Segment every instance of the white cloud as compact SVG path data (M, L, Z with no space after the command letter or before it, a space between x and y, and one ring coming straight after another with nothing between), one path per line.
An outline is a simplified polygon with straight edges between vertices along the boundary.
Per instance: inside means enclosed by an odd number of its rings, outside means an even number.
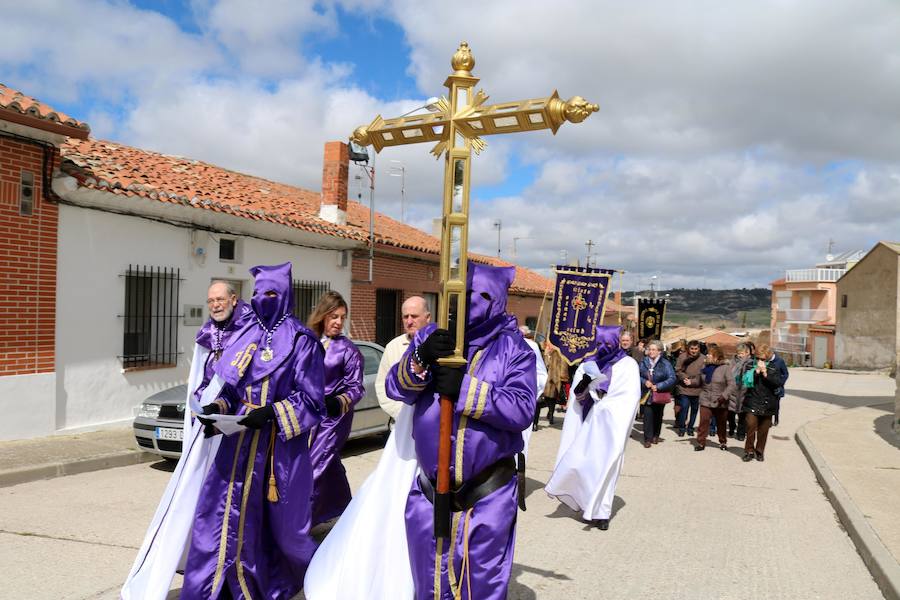
M476 56L475 74L494 102L545 95L556 88L564 98L578 93L602 107L583 124L566 124L555 137L546 132L487 138L488 150L474 161L470 241L474 251L496 254L496 219L502 220L502 253L509 258L516 237L518 261L542 270L564 253L584 257L586 240L596 241L596 263L627 270L626 287L643 286L655 274L665 286L766 284L787 268L808 266L821 259L830 238L838 250L865 249L900 230L900 49L900 5L874 0L722 2L705 0L690 6L659 0L626 6L612 0L561 0L548 12L514 0L445 5L404 0L274 0L265 6L234 0L194 0L197 34L185 31L164 15L110 0L75 0L61 4L45 0L18 5L0 25L0 77L49 102L91 96L107 102L85 115L97 133L143 147L186 156L317 190L321 181L322 143L342 138L377 115L401 115L441 91L453 50L465 38ZM305 40L337 33L341 11L397 20L404 32L421 98L384 100L362 90L354 81L354 65L310 59L301 52ZM377 157L376 209L399 219L400 178L387 175L399 160L406 168L407 220L428 231L440 208L443 166L422 145L387 149ZM516 189L505 179L518 162L536 171L535 179L518 181L522 193L487 199L499 189ZM351 196L358 189L351 174Z

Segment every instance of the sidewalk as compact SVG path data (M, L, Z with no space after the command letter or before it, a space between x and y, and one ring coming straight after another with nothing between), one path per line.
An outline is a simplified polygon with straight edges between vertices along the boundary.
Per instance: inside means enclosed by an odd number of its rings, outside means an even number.
M159 456L139 450L134 439L132 428L128 427L85 433L55 436L26 440L0 441L0 488L42 479L161 460Z
M870 404L848 408L808 423L798 430L795 437L841 521L886 599L900 600L900 474L900 438L891 431L894 408L894 401L873 397Z

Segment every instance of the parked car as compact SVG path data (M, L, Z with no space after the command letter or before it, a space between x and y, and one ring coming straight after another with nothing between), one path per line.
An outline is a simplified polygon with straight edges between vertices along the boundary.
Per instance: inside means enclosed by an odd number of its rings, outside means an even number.
M186 403L187 386L184 384L164 390L150 396L144 400L132 425L137 445L145 451L157 454L169 460L177 460L181 455L183 435L183 422ZM392 429L392 419L380 408L375 391L375 379L384 349L379 344L363 341L354 341L364 358L364 383L366 394L355 407L353 422L350 439L387 432Z

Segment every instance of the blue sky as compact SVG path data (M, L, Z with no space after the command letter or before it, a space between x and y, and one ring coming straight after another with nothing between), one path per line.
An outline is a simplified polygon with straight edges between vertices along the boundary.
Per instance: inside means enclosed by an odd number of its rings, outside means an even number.
M191 2L107 0L36 1L13 8L0 25L0 81L91 124L95 136L149 149L187 156L314 190L321 184L321 146L379 115L398 115L443 92L450 58L460 40L468 41L476 58L475 74L494 102L546 95L556 88L564 99L579 93L602 110L580 125L566 124L555 137L548 132L488 138L488 149L476 159L470 237L474 251L496 253L495 220L503 220L502 251L508 258L517 237L517 262L541 270L563 253L583 257L586 239L599 241L596 262L628 271L636 286L656 273L671 287L765 285L789 268L807 267L822 259L830 239L836 252L867 248L900 232L900 48L900 4L886 0L720 2L707 0L688 5L653 0L629 7L613 0L561 0L553 11L529 11L517 0L463 1L449 5L401 0L195 0ZM389 148L376 159L380 169L401 160L406 169L407 221L427 231L439 210L441 167L422 147ZM399 179L382 176L376 193L379 211L400 218Z

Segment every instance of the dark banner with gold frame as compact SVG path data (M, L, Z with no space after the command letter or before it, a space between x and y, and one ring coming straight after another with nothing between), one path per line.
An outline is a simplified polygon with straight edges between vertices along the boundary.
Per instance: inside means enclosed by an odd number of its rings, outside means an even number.
M638 334L639 339L661 339L666 306L666 300L660 299L641 298L637 298Z
M575 364L596 352L595 341L595 328L602 323L606 298L614 270L609 270L567 266L557 266L555 290L548 339L569 365Z

